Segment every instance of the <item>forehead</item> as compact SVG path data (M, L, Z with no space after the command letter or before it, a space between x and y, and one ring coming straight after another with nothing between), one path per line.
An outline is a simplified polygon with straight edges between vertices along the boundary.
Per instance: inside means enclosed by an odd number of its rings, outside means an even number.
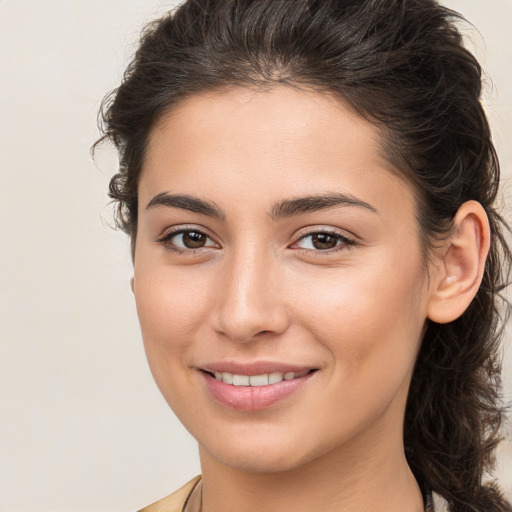
M330 94L307 90L300 90L286 86L277 86L267 91L257 91L244 88L233 88L194 95L181 102L173 110L162 117L153 129L149 137L148 158L156 151L162 153L163 145L170 150L179 144L181 148L197 150L197 142L232 146L238 148L271 150L276 158L279 153L297 152L299 142L304 151L315 145L315 150L332 148L332 142L362 145L361 150L372 149L383 165L387 161L379 143L380 133L376 127L355 113L348 104ZM170 129L174 131L175 146L170 136Z
M155 195L169 190L192 194L219 195L219 186L236 194L238 200L245 200L254 205L254 197L278 200L277 195L299 196L311 190L320 192L338 191L365 196L377 203L381 195L403 197L404 187L410 196L410 187L393 172L383 152L379 130L352 110L348 105L331 95L295 89L285 86L278 86L268 91L262 92L241 88L191 96L171 112L161 118L151 132L138 194L148 200Z

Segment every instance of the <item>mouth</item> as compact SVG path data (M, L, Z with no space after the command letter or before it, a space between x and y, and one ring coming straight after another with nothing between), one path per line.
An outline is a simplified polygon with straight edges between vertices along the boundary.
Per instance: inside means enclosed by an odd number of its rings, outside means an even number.
M264 373L257 375L238 374L229 372L212 372L205 370L201 370L211 377L228 385L249 387L259 387L273 385L281 383L283 381L289 381L303 377L308 374L317 371L317 369L309 369L298 372L291 372L293 371L281 372Z
M308 369L296 369L296 371L273 371L266 373L260 372L256 373L247 371L243 372L238 369L237 373L226 371L213 371L213 369L201 369L199 372L210 396L220 405L232 409L236 409L244 411L255 411L267 409L278 405L282 402L289 402L312 378L319 370L315 368Z

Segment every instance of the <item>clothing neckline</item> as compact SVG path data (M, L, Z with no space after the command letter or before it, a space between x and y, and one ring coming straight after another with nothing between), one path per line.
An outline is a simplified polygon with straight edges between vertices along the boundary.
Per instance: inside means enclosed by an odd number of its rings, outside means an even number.
M197 482L194 485L187 497L183 505L182 512L201 512L202 502L202 475L199 475ZM425 512L443 512L447 511L446 505L440 497L436 501L442 502L439 509L435 508L434 501L434 493L430 490L426 489L425 486L420 484L420 488L423 498Z

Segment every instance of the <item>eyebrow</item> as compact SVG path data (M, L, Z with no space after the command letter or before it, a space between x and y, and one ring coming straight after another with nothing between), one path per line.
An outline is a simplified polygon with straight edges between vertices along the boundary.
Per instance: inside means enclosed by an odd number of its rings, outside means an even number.
M157 206L166 206L166 207L182 209L201 214L221 220L225 220L225 215L223 212L215 203L207 201L185 194L170 194L166 192L163 192L153 197L146 206L146 209L150 209Z
M335 193L329 193L321 195L312 195L295 199L285 200L274 205L269 213L270 219L276 220L288 217L330 208L351 206L352 207L360 207L368 210L374 213L378 214L377 209L368 203L357 198L349 194Z
M281 201L273 205L268 215L274 221L280 219L321 210L339 207L358 207L363 208L372 212L378 214L378 210L370 204L355 197L349 194L335 193L330 193L326 194L313 195ZM162 192L153 197L146 206L146 210L158 206L163 206L181 209L201 214L221 220L225 220L226 216L224 212L213 202L203 200L196 197L184 194L170 194L167 192Z

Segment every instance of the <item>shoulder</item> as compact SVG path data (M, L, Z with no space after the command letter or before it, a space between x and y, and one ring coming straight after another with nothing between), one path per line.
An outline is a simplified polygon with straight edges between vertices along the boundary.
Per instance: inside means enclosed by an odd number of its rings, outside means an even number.
M170 495L162 499L139 510L139 512L182 512L184 506L193 489L200 480L202 476L197 476L182 487Z

